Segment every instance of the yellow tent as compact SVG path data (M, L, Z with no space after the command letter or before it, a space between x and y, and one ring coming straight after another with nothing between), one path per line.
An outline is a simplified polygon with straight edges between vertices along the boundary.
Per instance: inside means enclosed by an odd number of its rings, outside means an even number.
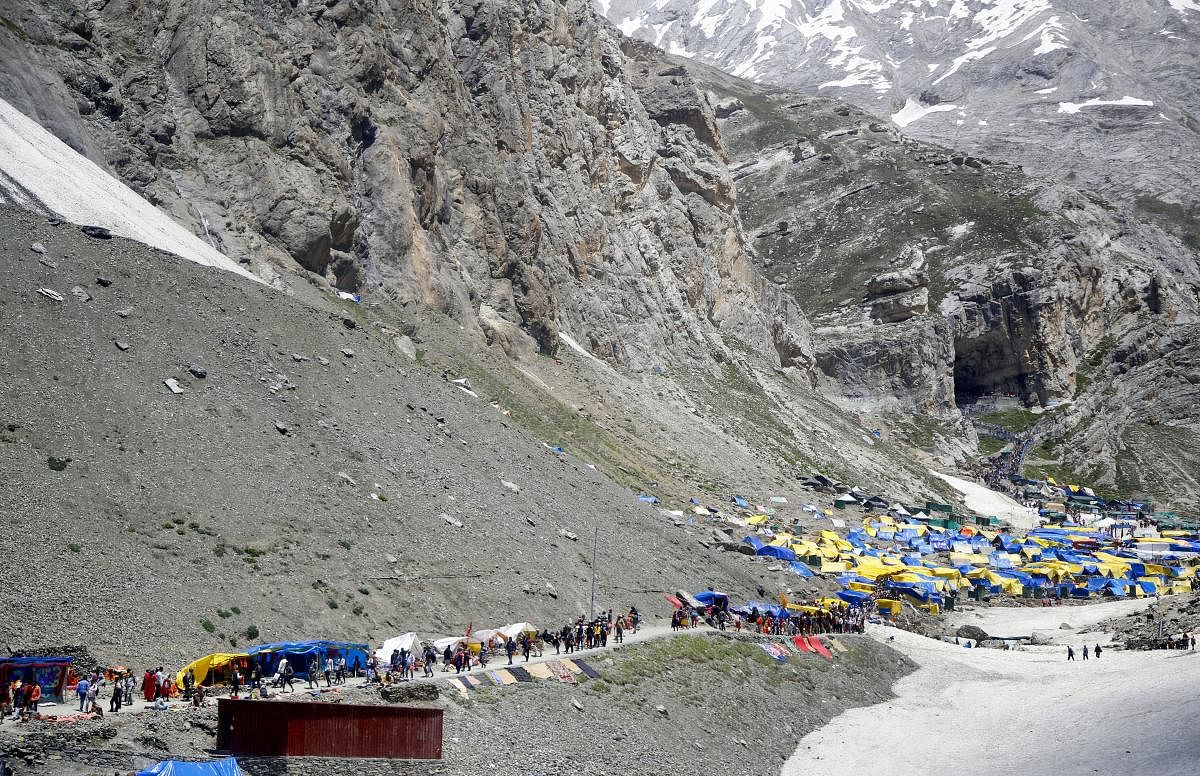
M203 684L209 673L217 671L238 659L250 657L245 653L215 653L200 658L189 664L179 671L176 677L176 681L179 687L183 687L183 678L189 668L193 671L196 685Z
M767 515L754 515L746 519L747 524L753 526L757 526L765 524L769 519Z

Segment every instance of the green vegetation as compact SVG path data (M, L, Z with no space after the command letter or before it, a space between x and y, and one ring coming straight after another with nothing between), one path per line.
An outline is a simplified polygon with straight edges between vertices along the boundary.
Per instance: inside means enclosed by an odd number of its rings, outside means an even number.
M337 541L337 544L344 549L348 550L351 549L351 544L348 540L342 539Z
M233 616L233 612L226 610L218 609L217 613L220 618L225 619L229 618Z
M240 608L236 606L231 606L230 610L233 614L237 615L241 614L241 612Z
M260 634L259 628L255 625L252 624L245 629L243 633L247 640L254 640L258 638Z
M334 610L339 608L337 601L331 598L327 600L327 605L329 609Z
M1015 433L1020 433L1026 431L1038 422L1040 416L1024 408L1015 408L1002 410L985 415L980 418L983 422L1003 427Z
M357 616L361 616L364 611L364 606L361 604L356 604L352 609L352 613Z
M50 455L47 459L47 465L50 470L58 472L64 471L72 460L71 458L58 458Z
M211 634L215 632L216 628L214 624L208 619L203 619L205 620L201 620L201 627L207 632Z
M67 546L70 551L74 553L80 553L82 548L80 544L76 543L69 543Z
M1006 442L994 437L982 436L979 440L978 448L981 455L985 456L989 456L999 452L1007 446Z
M216 557L220 558L226 556L226 547L223 543L217 545L213 547L213 553Z

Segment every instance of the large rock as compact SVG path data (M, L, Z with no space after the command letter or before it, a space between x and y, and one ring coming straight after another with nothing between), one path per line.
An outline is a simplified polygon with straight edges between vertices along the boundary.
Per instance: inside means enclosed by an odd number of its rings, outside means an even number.
M962 625L956 631L956 636L960 638L969 639L978 642L983 641L989 638L989 634L980 627L973 625Z

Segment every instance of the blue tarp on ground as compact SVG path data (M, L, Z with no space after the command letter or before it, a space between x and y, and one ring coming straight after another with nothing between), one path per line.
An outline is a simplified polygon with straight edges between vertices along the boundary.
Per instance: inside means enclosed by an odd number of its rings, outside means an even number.
M794 551L788 548L779 546L763 546L756 549L756 554L760 556L771 557L788 561L794 561L797 559Z
M739 507L746 508L748 507L748 503L743 497L735 495L731 499L734 504Z
M743 538L742 542L747 544L754 548L756 552L764 546L764 543L756 537L751 535L749 535Z
M218 760L205 762L189 762L170 760L160 762L150 767L138 772L137 776L243 776L235 758L226 758Z

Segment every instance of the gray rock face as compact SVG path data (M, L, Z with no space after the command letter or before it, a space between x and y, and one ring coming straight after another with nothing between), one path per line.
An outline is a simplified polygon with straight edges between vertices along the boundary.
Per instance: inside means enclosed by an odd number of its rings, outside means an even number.
M397 11L351 0L277 7L229 0L175 7L119 2L87 14L85 29L72 2L13 0L0 30L0 72L41 71L50 86L24 78L1 79L0 95L33 116L234 257L259 259L321 275L337 288L383 294L446 311L476 340L496 343L513 354L556 351L563 331L596 355L636 370L674 358L708 358L728 331L764 352L807 353L802 316L767 299L751 266L712 106L684 69L664 63L648 48L625 44L583 0L489 3L470 0L407 3Z
M747 79L845 99L890 120L913 136L962 148L976 158L963 158L960 164L979 164L982 156L1022 162L1033 174L1055 180L1078 179L1112 199L1132 201L1136 196L1195 204L1198 197L1188 178L1200 163L1200 140L1192 113L1200 98L1200 67L1195 40L1200 27L1200 8L1195 3L1148 0L1124 2L1049 0L1003 3L992 0L884 0L880 2L798 0L788 3L764 4L747 0L716 0L699 8L687 0L609 0L597 3L623 31ZM1130 66L1131 51L1136 51L1136 66Z

